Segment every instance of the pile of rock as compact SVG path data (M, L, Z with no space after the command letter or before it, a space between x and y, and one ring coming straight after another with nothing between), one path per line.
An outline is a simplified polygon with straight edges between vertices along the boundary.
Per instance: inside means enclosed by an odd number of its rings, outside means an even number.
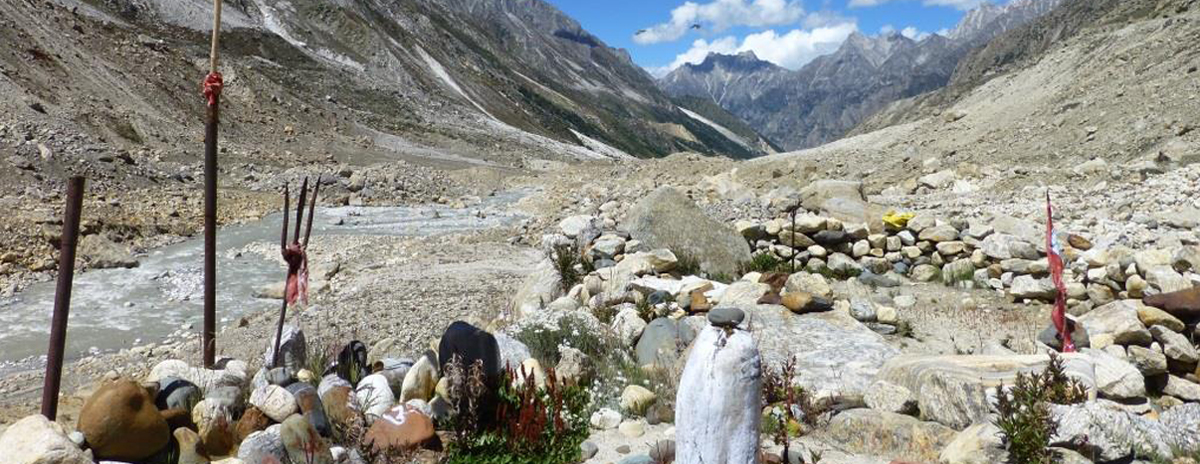
M949 285L1006 291L1015 300L1052 301L1057 293L1049 278L1049 266L1045 254L1044 226L1006 216L998 216L989 223L939 219L928 215L905 216L892 214L882 224L849 223L800 209L793 222L790 215L763 222L739 221L736 226L758 253L769 253L786 262L796 261L798 269L844 278L856 276L866 283L881 286L896 286L908 279L918 282L940 281ZM1059 233L1057 240L1063 247L1068 304L1077 315L1115 300L1186 289L1200 281L1200 247L1194 246L1137 251L1122 246L1096 247L1081 235Z

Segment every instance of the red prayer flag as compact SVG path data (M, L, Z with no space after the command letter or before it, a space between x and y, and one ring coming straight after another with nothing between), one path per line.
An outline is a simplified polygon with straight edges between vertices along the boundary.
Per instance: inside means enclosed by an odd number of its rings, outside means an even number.
M1066 312L1066 291L1062 276L1064 267L1061 255L1062 250L1060 245L1055 237L1052 219L1052 209L1049 192L1047 190L1046 197L1047 218L1046 241L1047 257L1053 283L1057 293L1053 310L1051 315L1052 321L1062 341L1062 352L1075 352L1075 347L1071 338L1071 330L1067 327Z

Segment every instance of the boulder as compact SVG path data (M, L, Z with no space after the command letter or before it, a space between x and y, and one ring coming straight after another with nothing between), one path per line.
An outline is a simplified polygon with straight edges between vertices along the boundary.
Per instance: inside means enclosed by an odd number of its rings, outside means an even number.
M512 308L516 316L520 317L537 312L564 294L561 279L552 262L547 258L538 263L531 273L526 277L513 299ZM614 268L608 268L603 270L613 272Z
M1169 364L1167 359L1164 353L1153 344L1150 348L1132 345L1127 347L1128 356L1131 362L1146 376L1156 376L1162 374L1167 373Z
M1002 441L999 428L991 422L983 422L969 427L958 433L943 449L939 455L937 463L942 464L991 464L1007 462L1008 456Z
M373 373L386 377L393 392L394 396L399 397L402 391L403 381L409 371L415 363L412 359L402 359L387 358L376 361L372 366Z
M69 438L61 425L51 421L38 414L25 417L6 428L0 436L0 448L5 456L5 462L13 464L93 464L92 456L82 450Z
M281 437L282 425L276 424L263 430L252 433L243 440L238 449L237 458L246 464L266 464L290 462Z
M261 411L268 417L276 422L281 422L297 411L297 405L294 397L287 389L276 385L266 385L256 389L250 394L249 403Z
M1168 376L1166 384L1163 389L1163 393L1183 400L1189 402L1200 402L1200 384L1172 375Z
M291 392L295 398L300 413L322 437L330 437L333 433L333 428L326 415L324 406L319 396L316 388L306 383L296 383L288 387L289 392Z
M386 377L378 374L372 374L362 379L357 386L355 392L355 397L358 406L362 408L368 414L379 416L388 410L397 402ZM400 401L407 401L403 397Z
M152 456L167 446L171 437L171 430L159 410L155 407L153 396L138 383L127 379L121 379L103 384L85 403L80 413L77 428L82 433L97 459L137 462Z
M1050 361L1047 355L958 356L954 355L938 356L902 355L888 360L879 371L878 379L908 388L916 396L921 418L959 429L987 420L990 409L990 398L1000 385L1014 385L1017 373L1041 372ZM1081 381L1089 390L1094 391L1096 383L1094 364L1090 358L1081 354L1062 354L1063 362L1068 375Z
M864 402L870 409L902 414L909 414L917 411L917 403L916 398L908 388L881 380L873 383L867 390L864 396Z
M209 399L205 399L198 403L192 410L192 421L196 425L199 439L202 444L207 455L214 456L222 456L227 454L233 449L235 442L235 423L230 412L219 402Z
M223 369L213 370L191 367L186 362L179 360L165 360L154 366L146 379L147 382L158 382L162 379L170 377L176 377L190 382L206 392L222 386L244 387L248 382L249 378L246 363L234 360L225 360Z
M869 204L863 191L862 182L826 179L812 182L800 191L801 203L804 208L811 211L817 211L824 215L849 223L866 223L872 226L872 230L882 230L881 218L883 213L882 209Z
M1112 399L1135 399L1145 397L1146 393L1144 377L1136 367L1123 359L1101 350L1086 348L1081 351L1090 357L1094 363L1098 391L1101 396Z
M298 415L293 415L283 422L280 429L280 438L286 452L292 463L317 464L332 464L333 458L327 443L307 419Z
M401 404L389 409L372 424L364 438L365 442L370 444L375 450L380 451L391 449L412 449L435 438L435 431L433 421L419 410L407 404Z
M1034 260L1039 258L1039 254L1034 246L1030 243L1018 237L1004 233L994 233L984 238L978 247L988 257L997 260L1002 260L1016 258L1023 259Z
M518 366L527 359L532 357L528 347L522 342L502 332L497 332L494 336L496 340L499 351L500 361L500 365L502 369L506 366Z
M1189 289L1173 292L1147 296L1142 299L1144 304L1164 310L1174 316L1181 318L1195 318L1200 317L1200 287L1194 287Z
M1051 417L1057 421L1059 427L1051 440L1052 445L1074 450L1101 462L1115 461L1132 455L1136 451L1143 456L1150 455L1171 456L1171 446L1178 438L1177 431L1169 430L1160 422L1146 419L1126 410L1119 404L1103 401L1090 401L1082 404L1050 406Z
M853 409L836 415L832 418L827 429L829 434L843 450L856 454L882 455L894 458L922 462L934 461L945 446L953 440L956 434L954 430L940 424L931 422L923 422L913 417L895 413L870 409Z
M744 281L738 281L733 283L717 298L721 306L738 307L742 307L757 304L762 297L771 291L770 285L761 283Z
M577 384L584 384L591 379L593 368L591 361L582 351L568 346L563 345L559 347L560 360L555 368L556 374L561 381Z
M1186 364L1194 364L1200 361L1200 354L1190 340L1185 336L1160 325L1156 325L1149 328L1153 338L1162 345L1166 358Z
M611 326L617 337L623 346L632 346L645 329L647 325L633 305L625 305L614 317L612 321Z
M755 340L749 332L735 329L729 335L721 328L707 326L699 333L688 358L680 381L676 401L675 425L677 446L676 461L683 463L717 462L728 463L736 462L745 463L757 462L762 404L761 391L761 362Z
M400 402L406 402L412 399L429 400L433 395L434 390L440 378L437 362L433 360L434 354L430 352L422 356L407 372L401 386Z
M1110 303L1095 309L1080 317L1077 321L1084 326L1090 337L1094 338L1101 334L1109 334L1113 336L1115 343L1125 345L1132 344L1145 345L1149 344L1152 338L1150 333L1142 324L1139 318L1137 308L1141 305L1135 300L1123 300Z
M1154 288L1159 289L1160 293L1168 293L1185 290L1192 288L1192 282L1188 279L1171 268L1167 266L1159 266L1144 270L1143 274L1147 283Z
M577 215L564 218L559 224L559 228L562 234L570 238L575 238L585 229L592 226L595 220L595 217L587 215Z
M695 337L695 333L690 326L670 318L657 318L645 327L636 345L635 354L639 366L655 366L667 368L675 365L680 352L689 345Z
M176 409L181 409L190 411L203 397L200 389L195 385L183 379L175 377L167 377L158 380L159 387L155 401L156 407L161 410Z
M1162 326L1174 332L1182 332L1186 329L1186 325L1178 318L1158 308L1142 305L1137 308L1138 318L1145 327Z
M1057 291L1052 281L1048 278L1036 278L1031 275L1021 275L1014 278L1009 292L1015 298L1019 300L1027 299L1051 301L1057 296Z
M740 263L751 260L750 249L745 239L727 224L710 218L689 198L679 191L671 187L660 187L642 198L630 208L626 218L625 225L631 236L651 248L665 248L678 253L686 253L700 260L702 268L711 273L735 273Z
M882 337L842 311L835 311L797 315L782 311L778 306L757 305L744 308L748 319L746 326L750 327L759 343L763 361L769 366L782 366L788 356L795 358L797 372L803 372L797 382L819 397L862 398L884 361L898 354Z
M181 427L174 430L173 434L178 454L177 453L176 464L209 464L209 460L206 456L204 447L202 446L200 436L194 431L185 427Z
M786 291L791 292L795 291L804 292L823 298L831 298L833 295L832 289L826 278L819 274L814 274L806 272L798 272L789 276L784 287Z
M271 423L270 419L261 411L252 406L247 408L235 426L235 442L240 443L253 433L265 430Z
M622 417L620 413L608 408L601 408L592 414L589 422L592 427L601 430L609 430L617 428L622 421Z
M280 341L280 359L281 367L288 367L294 372L307 367L307 348L303 331L291 325L284 325ZM273 335L263 357L263 366L273 366L275 337Z

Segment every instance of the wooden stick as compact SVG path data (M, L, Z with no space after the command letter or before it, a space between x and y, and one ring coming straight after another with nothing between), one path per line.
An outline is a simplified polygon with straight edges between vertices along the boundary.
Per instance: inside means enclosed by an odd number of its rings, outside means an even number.
M218 59L219 53L219 33L221 21L221 16L222 0L214 0L214 16L211 41L210 58L210 72L217 72Z
M61 375L64 356L66 333L69 314L71 293L73 282L74 264L78 239L83 194L85 182L84 177L71 177L68 183L64 222L60 247L59 270L43 391L41 411L46 418L52 421L56 420L57 404L61 383Z

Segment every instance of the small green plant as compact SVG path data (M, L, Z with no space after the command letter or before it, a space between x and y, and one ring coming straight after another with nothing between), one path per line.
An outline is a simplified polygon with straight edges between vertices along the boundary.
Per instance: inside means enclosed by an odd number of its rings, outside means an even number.
M762 379L763 399L765 404L774 406L770 413L764 414L761 432L773 437L775 442L783 445L783 456L788 456L791 439L799 437L817 428L828 419L831 408L830 401L814 398L806 389L795 384L796 372L795 357L788 354L784 363L777 371L764 366Z
M525 325L512 336L528 347L532 356L548 366L556 365L561 358L558 346L566 345L579 350L593 359L607 356L609 351L615 347L615 341L608 339L605 333L597 330L582 317L575 315L565 315L554 326L542 325Z
M998 415L994 422L1001 431L1001 438L1013 464L1049 464L1055 462L1057 455L1049 447L1051 438L1057 430L1058 424L1050 414L1050 404L1079 404L1087 399L1086 391L1079 381L1066 375L1061 359L1051 352L1049 365L1041 373L1031 374L1019 373L1014 386L1010 389L1001 388L998 396L997 407Z
M655 317L654 310L654 306L649 303L648 299L644 298L637 302L636 307L637 312L640 318L648 322L652 321Z
M582 259L577 245L573 243L555 246L553 255L553 260L555 268L560 278L562 289L564 293L569 292L574 286L580 282L582 277L580 272L576 269L576 265L581 264Z
M724 272L718 272L710 275L708 280L719 282L725 284L731 284L738 279L734 275Z
M903 338L909 338L913 337L914 333L912 325L908 320L898 320L895 326L896 328L896 335Z
M759 253L754 255L751 260L739 263L738 268L738 275L744 275L751 272L769 273L776 272L786 272L790 269L787 262L780 259L773 254L774 253Z
M559 384L553 369L547 369L545 388L538 388L535 382L525 382L520 386L514 386L514 380L519 376L510 368L505 370L498 393L500 403L497 410L495 426L463 431L447 448L446 462L450 464L564 464L576 462L579 457L579 446L586 437L588 430L587 417L583 412L589 401L587 391L581 387Z

